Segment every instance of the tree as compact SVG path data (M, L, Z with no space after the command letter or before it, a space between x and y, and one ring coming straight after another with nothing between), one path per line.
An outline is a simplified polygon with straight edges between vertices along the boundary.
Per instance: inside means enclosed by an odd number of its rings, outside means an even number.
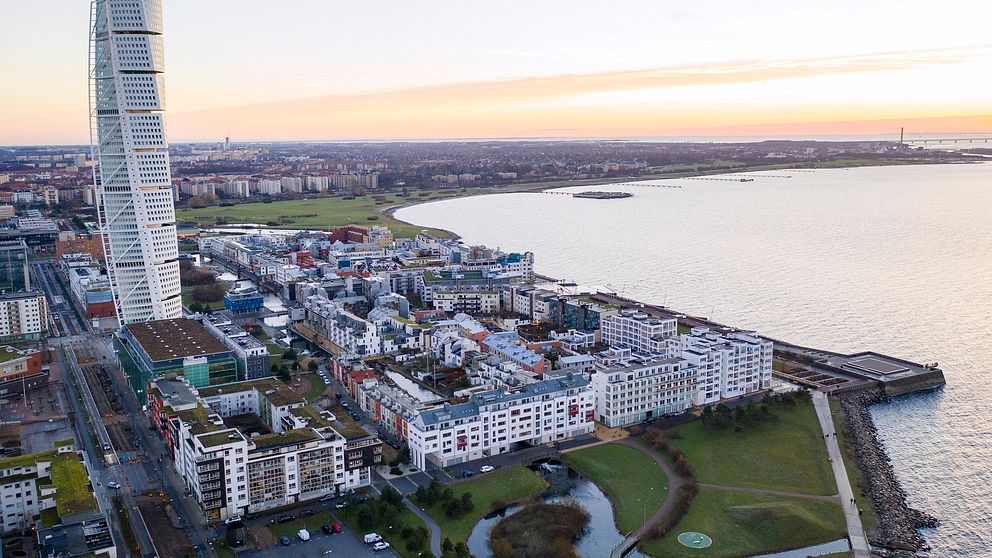
M282 354L282 359L296 361L298 357L298 353L294 349L290 348Z
M474 508L474 504L471 493L467 491L464 491L461 497L461 505L462 513L466 513L472 511Z
M454 546L449 538L445 537L442 543L441 547L444 554L448 554L454 550Z
M317 371L319 367L319 362L315 359L311 359L308 363L307 367L308 371L312 373Z
M402 504L403 497L396 489L391 486L387 486L382 492L380 498L383 502L394 507L400 507Z
M358 512L358 522L359 526L363 529L368 529L372 527L375 523L375 519L373 514L371 510L366 506L362 506Z

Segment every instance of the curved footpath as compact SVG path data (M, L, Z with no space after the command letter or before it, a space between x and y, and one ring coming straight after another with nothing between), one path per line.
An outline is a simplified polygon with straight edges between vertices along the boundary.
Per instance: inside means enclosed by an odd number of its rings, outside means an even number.
M408 498L404 497L403 501L407 508L417 515L426 525L430 532L430 541L431 551L434 556L439 557L443 555L441 540L441 528L431 516L417 506Z

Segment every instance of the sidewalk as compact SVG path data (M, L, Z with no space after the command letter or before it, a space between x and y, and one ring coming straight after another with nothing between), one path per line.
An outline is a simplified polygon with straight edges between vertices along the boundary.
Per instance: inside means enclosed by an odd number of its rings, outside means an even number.
M837 440L829 406L829 402L826 395L815 390L812 394L814 406L824 438L830 459L846 521L853 554L855 558L870 558L870 550L855 500L852 489Z

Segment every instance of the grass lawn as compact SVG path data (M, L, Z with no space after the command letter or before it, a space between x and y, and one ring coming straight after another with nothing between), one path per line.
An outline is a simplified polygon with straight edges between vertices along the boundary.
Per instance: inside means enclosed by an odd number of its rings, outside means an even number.
M319 376L311 373L303 375L303 378L309 382L309 387L303 396L308 401L312 402L317 400L328 388L323 382Z
M639 527L643 523L645 516L650 516L663 502L668 489L667 480L664 474L651 458L642 452L630 447L613 444L604 444L564 454L561 459L567 463L602 489L610 499L614 506L615 521L621 532L628 533Z
M683 451L694 472L698 482L735 486L765 488L821 495L832 495L837 492L821 432L811 401L806 400L790 408L778 404L771 409L779 420L762 422L738 434L729 426L720 430L704 426L700 420L669 430L669 435L676 430L683 439L669 439L670 443Z
M688 557L719 557L724 558L741 557L803 547L843 538L847 534L840 504L805 499L703 488L695 498L688 512L674 529L664 538L642 542L639 548L648 555L667 558ZM713 545L704 549L688 549L677 541L677 534L688 531L700 532L713 538Z
M193 298L192 293L193 286L181 287L181 297L183 306L188 309L192 304L196 302ZM224 310L224 302L222 297L220 300L206 303L201 303L202 306L210 307L213 311Z
M281 355L289 350L275 343L264 343L270 355Z
M837 553L833 553L825 555L820 556L819 558L853 558L853 554L850 552L841 552Z
M545 488L545 482L534 472L521 465L501 468L493 472L462 481L456 482L450 485L455 497L460 497L464 491L471 492L474 505L474 510L457 518L449 518L439 504L423 509L434 518L442 529L442 540L446 537L454 543L467 541L473 527L482 517L491 511L496 502L510 503L522 499L539 492ZM414 497L413 503L419 505Z
M199 227L214 227L219 219L226 220L228 224L251 223L263 225L271 221L280 222L279 227L292 229L299 228L325 229L351 224L371 227L377 225L388 226L396 238L412 238L424 228L402 222L382 213L383 209L413 200L432 199L461 195L459 190L433 193L427 198L416 195L404 198L394 194L384 195L385 203L378 204L372 194L347 200L340 197L282 201L267 203L245 203L227 207L213 207L178 210L177 221L192 223ZM433 230L436 235L448 236L441 231Z
M300 518L293 522L281 523L276 523L268 526L268 529L276 540L283 536L291 537L296 543L297 539L297 533L301 528L305 528L311 532L319 530L322 525L326 524L333 523L334 519L328 511L322 511L312 516L305 518Z
M871 499L863 496L862 479L861 473L856 465L852 447L848 447L845 435L846 430L844 424L843 415L838 404L831 398L829 402L838 442L848 477L851 483L853 492L859 503L858 505L864 512L861 517L863 528L867 532L878 527L878 523Z
M341 519L355 534L360 540L365 534L373 532L377 533L389 543L393 551L402 558L417 558L422 550L429 550L429 534L422 549L412 550L406 550L406 542L401 536L401 532L405 526L414 529L421 527L428 528L419 517L406 507L397 515L397 519L390 525L377 524L368 529L363 529L359 526L356 507L352 506L338 511L338 515Z

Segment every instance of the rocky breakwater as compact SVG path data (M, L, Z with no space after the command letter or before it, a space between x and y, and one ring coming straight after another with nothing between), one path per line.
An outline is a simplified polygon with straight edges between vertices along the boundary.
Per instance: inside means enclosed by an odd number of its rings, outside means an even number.
M857 465L862 475L864 495L871 500L878 520L878 527L868 534L871 543L898 551L906 551L910 557L914 551L929 549L919 530L923 528L934 527L939 523L936 518L924 512L910 507L906 501L906 494L895 475L891 462L880 440L869 410L872 405L886 401L886 396L878 387L836 396L845 417L847 441L853 448Z

